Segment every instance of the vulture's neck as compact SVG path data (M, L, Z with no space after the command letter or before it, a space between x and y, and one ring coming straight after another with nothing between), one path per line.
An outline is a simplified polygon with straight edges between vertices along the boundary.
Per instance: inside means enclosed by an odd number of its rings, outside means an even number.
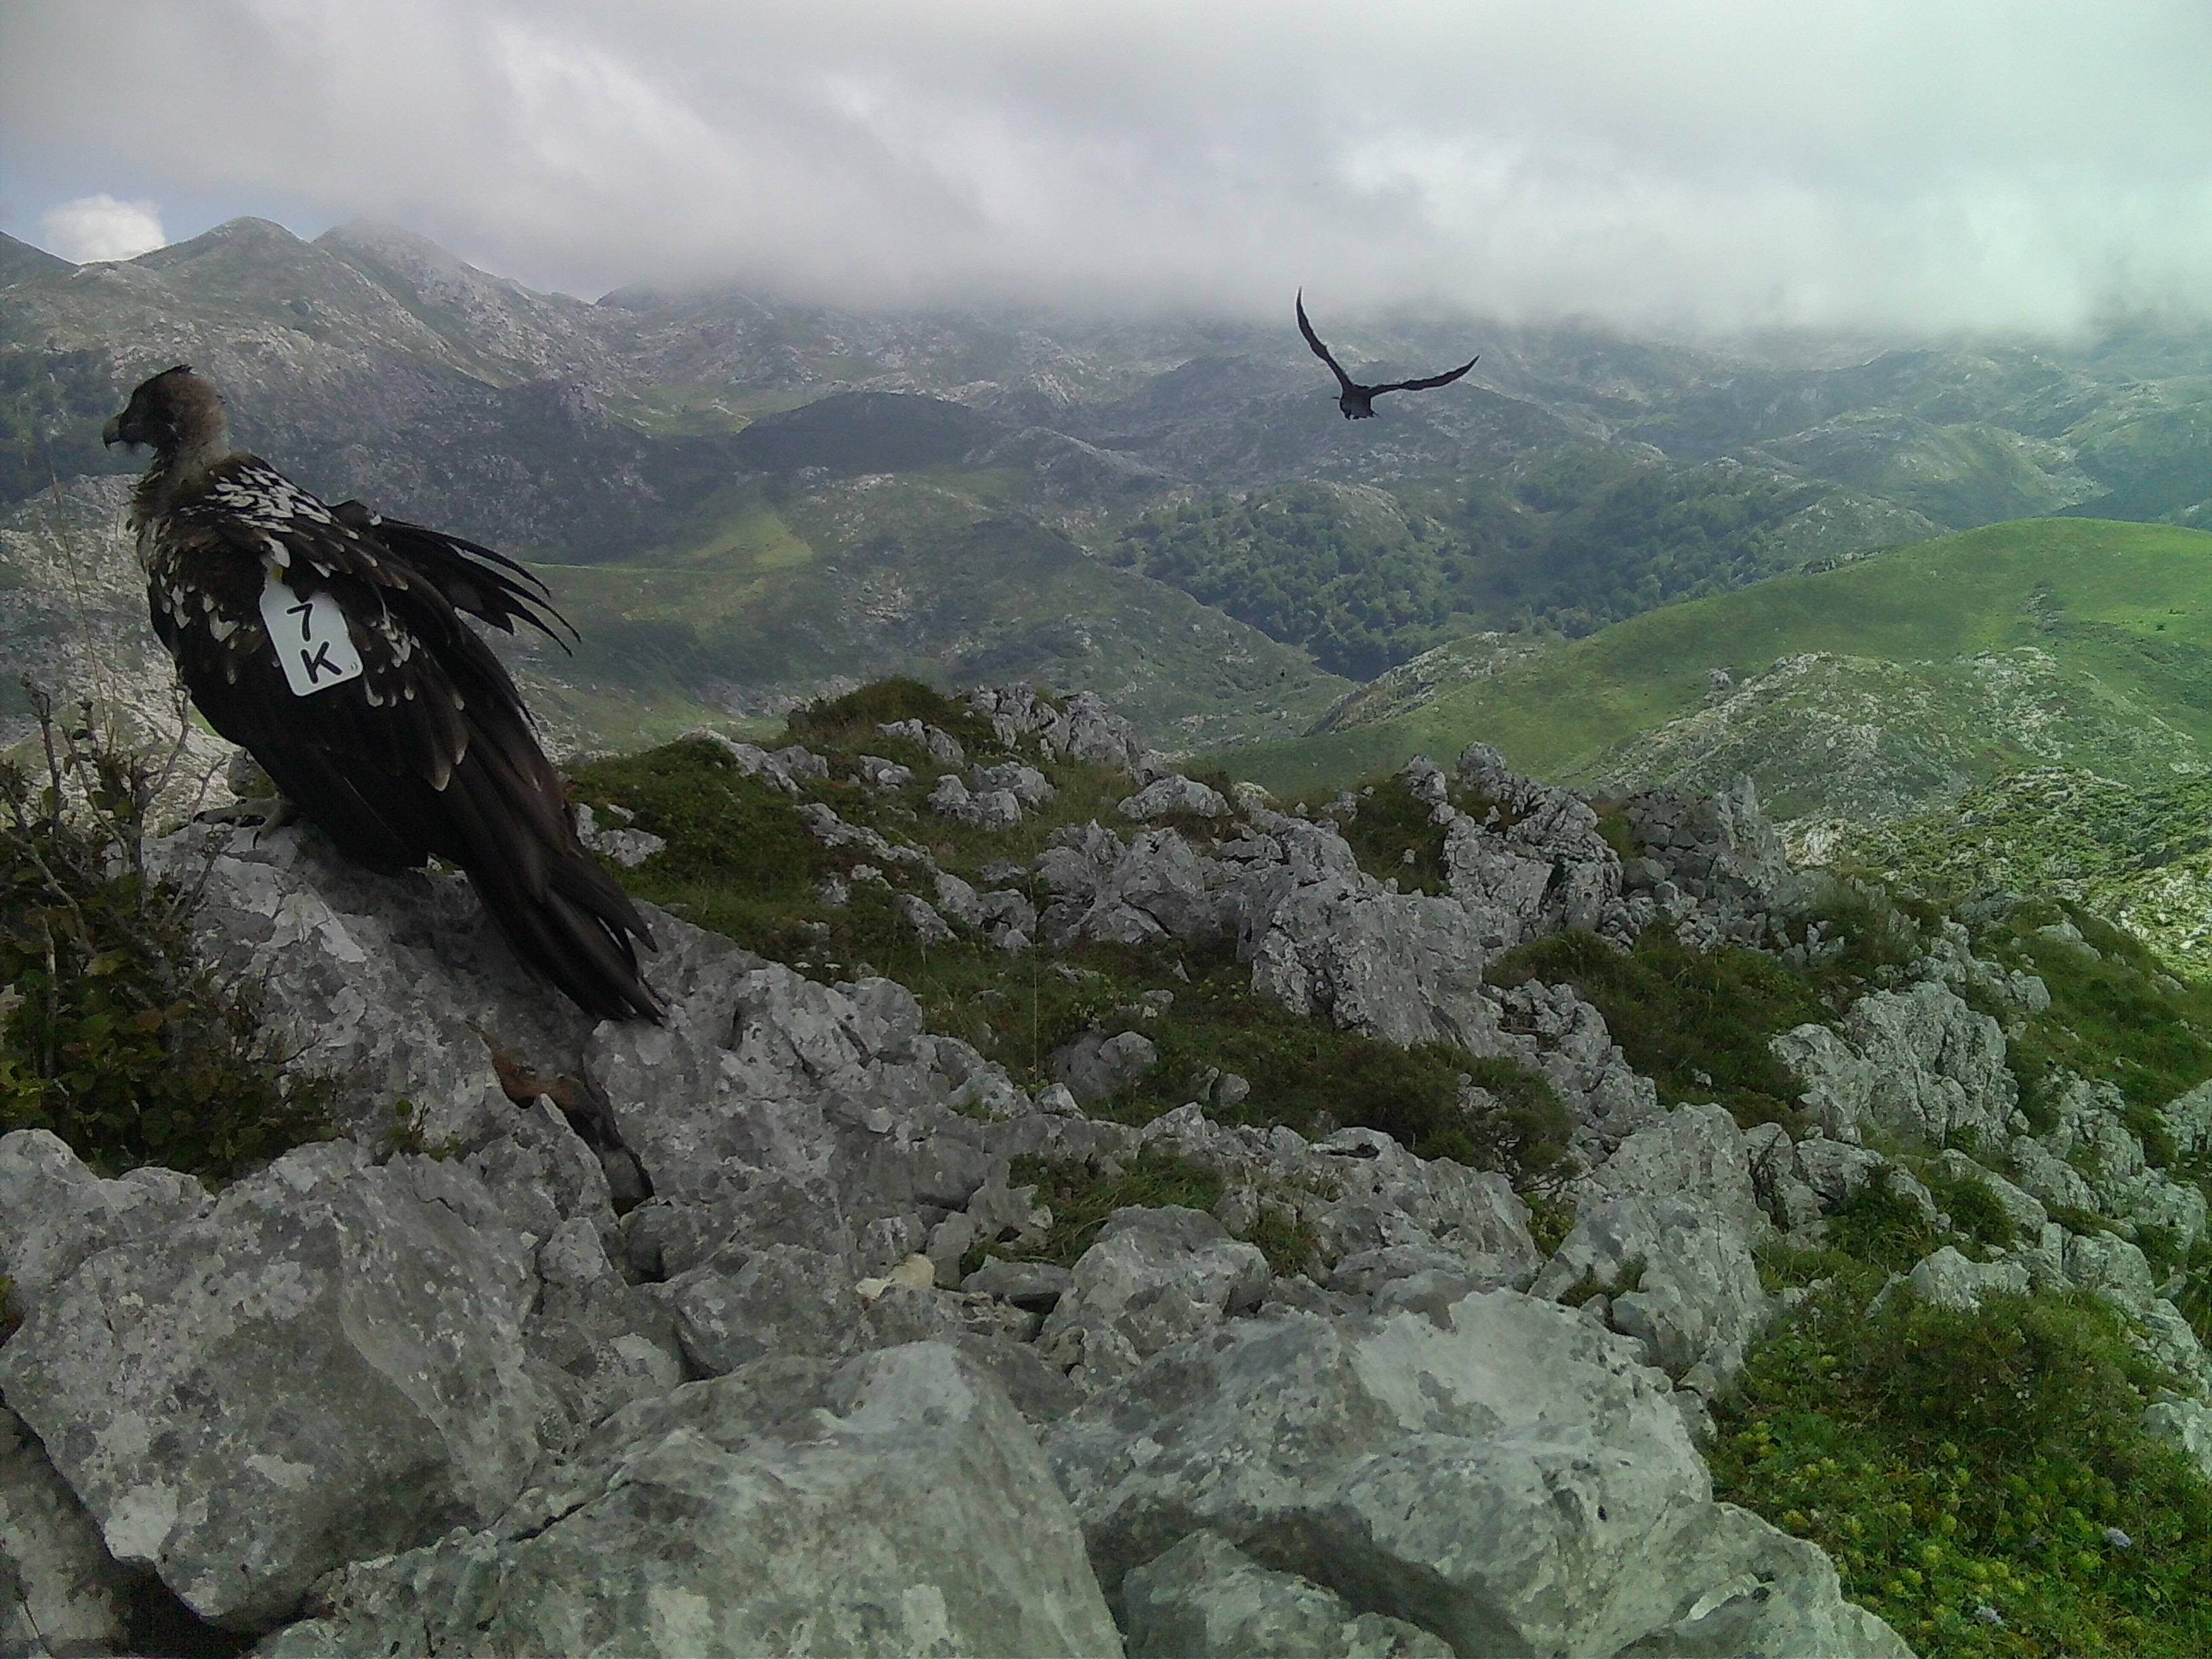
M153 464L139 483L133 500L137 516L143 522L168 512L207 488L214 469L233 453L227 422L218 416L197 422L173 443L157 450Z

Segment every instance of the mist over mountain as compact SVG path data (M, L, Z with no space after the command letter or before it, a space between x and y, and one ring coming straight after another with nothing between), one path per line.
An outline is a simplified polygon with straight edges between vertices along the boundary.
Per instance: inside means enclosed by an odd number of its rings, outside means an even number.
M1356 372L1396 375L1480 351L1467 380L1348 423L1286 316L1279 325L1193 316L1138 322L1006 309L848 311L732 289L617 289L594 304L484 274L417 235L376 224L344 224L309 241L248 218L127 261L74 266L15 242L0 247L0 501L88 501L56 485L135 467L97 444L98 425L144 374L191 361L225 388L240 439L331 499L354 495L546 563L587 637L568 675L578 729L633 730L636 708L763 715L888 660L938 678L1033 676L1112 691L1165 748L1293 737L1356 682L1473 633L1577 635L1658 605L1948 530L2050 513L2197 524L2212 514L2212 331L2132 320L2084 346L2019 340L1892 349L1807 337L1727 352L1585 327L1515 327L1468 316L1405 313L1329 319L1331 336Z

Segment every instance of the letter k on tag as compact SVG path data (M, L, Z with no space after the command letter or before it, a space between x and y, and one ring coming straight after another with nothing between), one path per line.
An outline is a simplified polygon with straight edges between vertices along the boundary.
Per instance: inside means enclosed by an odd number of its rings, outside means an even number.
M260 606L266 629L294 696L301 696L359 678L364 672L339 604L326 590L305 597L285 585L274 568L269 568Z

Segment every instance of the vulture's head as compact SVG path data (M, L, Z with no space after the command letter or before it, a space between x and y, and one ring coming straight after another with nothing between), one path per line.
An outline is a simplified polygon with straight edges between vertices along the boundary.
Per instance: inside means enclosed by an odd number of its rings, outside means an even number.
M185 365L178 365L139 384L124 410L103 427L102 440L110 447L118 443L150 446L164 461L185 453L227 453L228 443L228 425L222 398L213 384Z

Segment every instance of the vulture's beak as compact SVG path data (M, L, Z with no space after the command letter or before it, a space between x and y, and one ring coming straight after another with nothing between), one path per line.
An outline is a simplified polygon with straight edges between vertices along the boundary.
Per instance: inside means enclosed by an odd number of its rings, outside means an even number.
M121 417L119 414L110 418L104 425L101 430L101 437L104 446L111 448L122 441L119 430Z

